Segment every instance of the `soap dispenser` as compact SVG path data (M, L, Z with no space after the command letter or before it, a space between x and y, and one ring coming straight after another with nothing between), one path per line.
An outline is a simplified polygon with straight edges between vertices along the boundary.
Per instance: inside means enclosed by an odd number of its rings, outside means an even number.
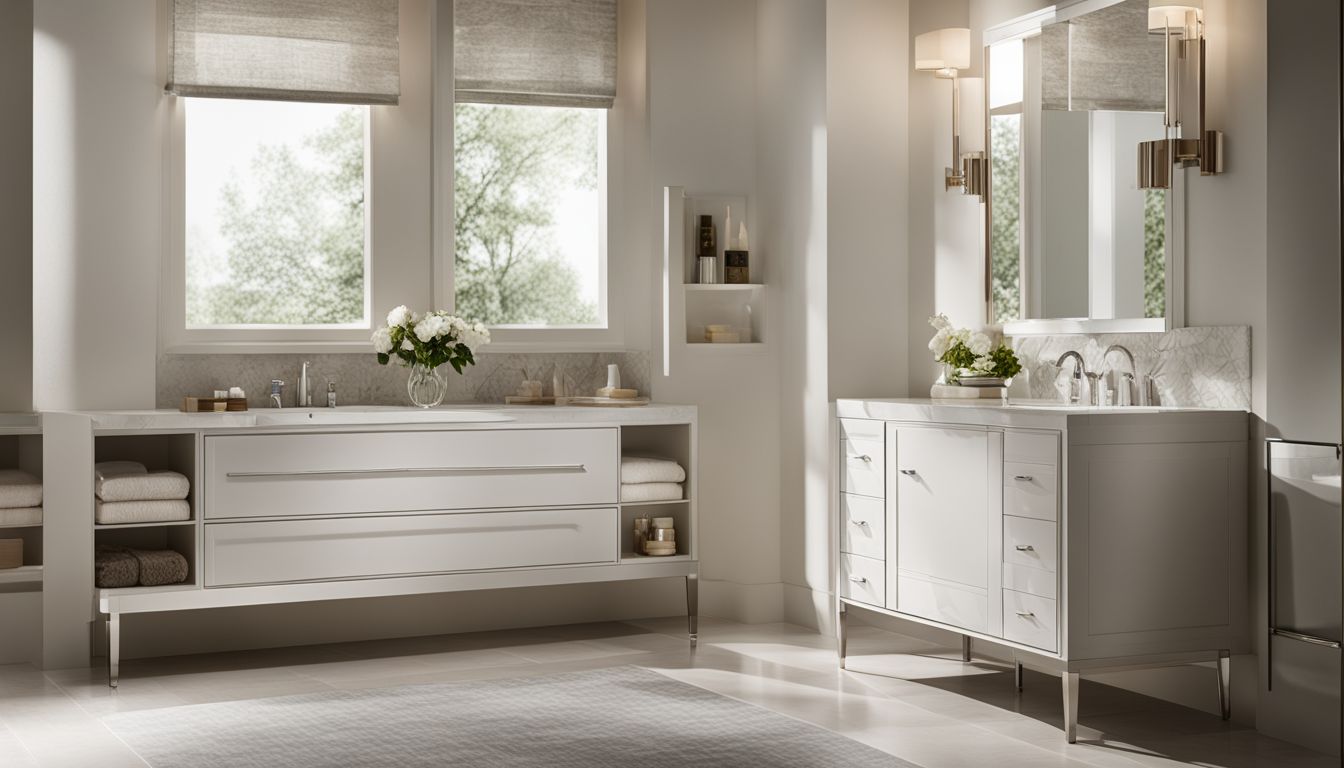
M327 385L326 404L328 408L335 408L337 404L336 382L332 379L327 379Z

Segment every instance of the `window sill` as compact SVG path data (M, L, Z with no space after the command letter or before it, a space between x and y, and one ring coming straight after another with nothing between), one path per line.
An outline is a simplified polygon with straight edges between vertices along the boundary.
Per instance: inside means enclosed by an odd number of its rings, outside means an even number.
M304 342L221 342L182 343L165 346L162 351L167 355L231 354L374 354L371 342L314 341ZM546 354L569 353L620 353L632 350L620 343L592 343L561 341L547 342L503 341L490 343L477 352L481 354Z

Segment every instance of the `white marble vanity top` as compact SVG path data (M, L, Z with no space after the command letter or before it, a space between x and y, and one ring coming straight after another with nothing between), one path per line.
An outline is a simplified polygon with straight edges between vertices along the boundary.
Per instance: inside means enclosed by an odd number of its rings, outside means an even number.
M355 406L268 409L264 408L232 413L184 413L173 409L75 412L90 417L96 431L179 430L228 430L254 428L335 427L386 425L459 425L492 424L502 426L523 426L553 424L615 424L674 423L695 421L695 406L654 404L632 407L518 406L472 403L445 405L430 409L401 406Z
M1108 406L1102 407L1045 400L1012 399L1006 404L994 399L937 400L925 398L896 398L892 399L842 399L836 401L836 415L842 418L865 418L900 421L927 421L1062 429L1070 425L1116 421L1152 423L1196 420L1245 421L1246 411L1239 409L1200 408L1176 406Z

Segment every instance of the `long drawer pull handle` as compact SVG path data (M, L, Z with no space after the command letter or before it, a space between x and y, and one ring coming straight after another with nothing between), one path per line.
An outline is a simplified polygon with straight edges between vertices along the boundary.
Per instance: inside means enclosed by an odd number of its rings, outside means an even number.
M854 520L850 522L855 526L862 527L868 527L869 525L868 521L864 520Z
M910 469L901 469L900 473L907 476L916 476L917 474L916 470Z
M318 476L326 477L339 476L445 474L519 474L542 473L579 473L586 472L586 464L567 464L561 465L472 466L450 467L392 468L336 470L308 470L261 472L226 472L226 477L231 479L260 478L307 477Z
M1015 475L1014 478L1016 481L1025 482L1032 482L1034 479L1034 477L1030 475Z
M853 455L849 457L852 460L857 460L862 461L866 463L871 463L872 459L870 455Z
M866 577L850 576L848 581L858 584L864 584L868 581Z
M1015 546L1015 549L1020 552L1033 552L1035 548L1031 545L1024 545L1020 544Z
M1026 611L1028 612L1017 611L1016 614L1021 618L1027 619L1028 618L1035 618L1034 612Z

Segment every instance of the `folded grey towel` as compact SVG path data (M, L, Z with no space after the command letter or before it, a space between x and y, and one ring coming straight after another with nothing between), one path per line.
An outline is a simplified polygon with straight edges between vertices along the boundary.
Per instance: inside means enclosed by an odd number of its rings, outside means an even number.
M35 476L22 470L14 469L0 469L0 509L12 509L37 507L42 505L42 496L43 490L41 480Z
M191 518L190 503L184 500L121 501L110 502L95 500L95 523L107 525L185 521Z
M188 573L188 564L184 556L173 550L134 550L130 551L139 563L139 584L146 587L170 585L186 582Z
M686 480L686 472L676 461L653 457L626 455L622 456L620 477L623 484L666 483L680 483Z
M0 508L0 527L15 527L40 525L43 521L43 507L29 507L31 508L7 509Z
M136 557L125 547L98 544L95 551L95 587L107 589L133 587L139 584L140 577L140 565Z
M639 484L622 484L620 490L620 500L625 503L655 501L683 500L683 490L681 484L671 483L641 483Z
M187 498L190 488L189 480L184 474L171 471L158 471L98 477L95 482L95 493L98 498L106 502L165 500L182 500Z

